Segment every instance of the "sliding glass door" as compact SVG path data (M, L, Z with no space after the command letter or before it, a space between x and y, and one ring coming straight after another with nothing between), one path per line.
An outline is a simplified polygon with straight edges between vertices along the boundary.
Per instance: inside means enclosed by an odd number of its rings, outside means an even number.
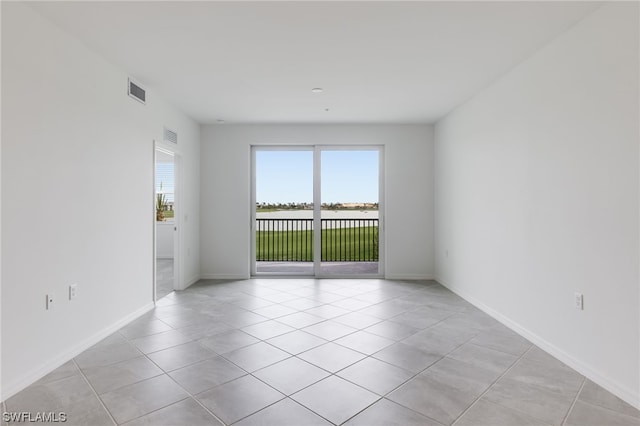
M320 189L321 187L320 222L320 274L324 276L363 275L378 275L379 269L379 150L331 149L324 149L320 151L321 158Z
M382 147L350 147L308 146L304 147L253 147L252 152L253 175L252 198L252 275L312 275L325 277L382 276L383 245L381 173Z
M254 150L255 177L254 182L255 193L254 232L255 273L310 275L314 274L313 251L313 157L314 153L312 149L300 149Z

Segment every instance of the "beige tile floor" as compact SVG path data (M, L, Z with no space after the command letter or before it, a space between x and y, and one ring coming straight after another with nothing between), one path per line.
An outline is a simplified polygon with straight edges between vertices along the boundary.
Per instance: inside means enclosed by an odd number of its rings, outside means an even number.
M68 425L328 425L482 425L493 426L552 425L583 426L640 425L640 412L528 342L434 281L416 282L381 280L256 279L244 281L201 281L184 292L174 292L158 302L157 307L6 401L3 412L65 412Z

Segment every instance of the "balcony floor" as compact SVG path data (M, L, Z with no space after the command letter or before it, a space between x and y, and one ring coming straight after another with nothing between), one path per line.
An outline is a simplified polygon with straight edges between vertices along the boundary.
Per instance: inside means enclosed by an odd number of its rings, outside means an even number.
M320 269L320 275L326 276L335 275L373 275L378 274L378 262L322 262ZM268 273L273 274L280 273L285 274L308 275L313 275L313 262L267 262L259 261L256 266L257 273Z

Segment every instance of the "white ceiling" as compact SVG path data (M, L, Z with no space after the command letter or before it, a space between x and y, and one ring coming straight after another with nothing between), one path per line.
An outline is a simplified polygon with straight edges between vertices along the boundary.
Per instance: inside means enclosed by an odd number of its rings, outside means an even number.
M110 61L128 72L149 90L149 97L157 92L200 123L230 122L339 123L345 122L422 123L434 122L468 99L601 5L595 2L389 2L53 2L31 3L33 7ZM323 94L310 93L313 87L324 87Z

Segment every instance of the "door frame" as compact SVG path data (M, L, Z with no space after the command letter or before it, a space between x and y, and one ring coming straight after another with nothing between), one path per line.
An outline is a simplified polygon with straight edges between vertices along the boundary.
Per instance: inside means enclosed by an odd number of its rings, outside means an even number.
M384 145L335 145L327 144L307 145L302 144L298 145L250 145L251 172L250 193L250 204L251 208L250 221L250 276L266 277L302 277L325 278L381 278L385 276L386 242L385 211L385 152ZM378 241L379 247L378 274L337 274L325 275L320 272L321 256L315 254L321 253L321 241L319 237L321 230L321 151L378 151ZM256 272L256 151L313 151L313 191L314 247L313 272L309 274Z
M266 276L277 277L314 277L315 267L313 272L310 274L286 273L274 273L266 272L258 273L256 269L256 178L256 151L314 151L314 145L253 145L250 147L251 155L251 172L250 195L250 205L251 209L250 220L250 272L251 276L258 276L262 277Z
M173 155L174 161L174 217L173 250L173 290L184 290L182 275L184 255L182 257L182 228L183 224L182 205L182 155L175 145L166 142L153 140L153 165L152 170L153 176L152 183L153 187L152 191L153 197L152 201L153 235L153 256L152 263L153 271L152 294L154 303L157 302L157 295L156 291L157 281L156 271L157 265L157 246L156 209L156 171L157 149Z

